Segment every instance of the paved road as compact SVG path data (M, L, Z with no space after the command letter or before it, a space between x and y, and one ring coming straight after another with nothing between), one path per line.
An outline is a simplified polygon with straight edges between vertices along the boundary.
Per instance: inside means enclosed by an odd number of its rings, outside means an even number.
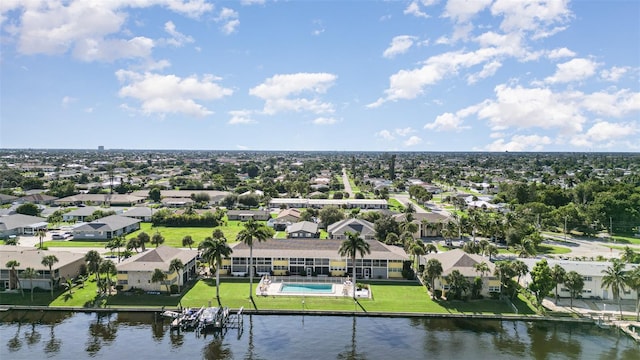
M346 168L342 168L342 176L344 188L344 191L349 194L349 198L352 199L354 198L354 194L347 175Z

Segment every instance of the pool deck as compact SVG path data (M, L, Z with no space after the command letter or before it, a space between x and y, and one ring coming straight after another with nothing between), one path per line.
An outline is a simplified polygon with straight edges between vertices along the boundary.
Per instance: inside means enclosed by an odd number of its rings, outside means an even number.
M267 282L261 281L256 288L256 295L263 296L313 296L336 297L344 297L353 296L352 289L346 288L344 284L340 283L332 283L333 288L333 292L315 292L311 291L307 292L285 292L287 293L279 292L284 282Z

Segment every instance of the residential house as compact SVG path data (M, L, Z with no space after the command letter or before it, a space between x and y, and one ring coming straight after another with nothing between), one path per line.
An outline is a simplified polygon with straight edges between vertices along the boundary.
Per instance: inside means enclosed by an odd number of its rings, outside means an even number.
M311 199L289 198L272 198L269 203L269 207L274 208L310 208L321 209L327 206L334 206L345 209L350 209L359 208L363 210L383 209L387 209L388 205L387 201L382 199Z
M0 263L5 264L11 260L16 260L20 265L16 267L20 284L23 289L31 289L31 284L36 288L49 290L51 287L51 278L49 267L42 265L42 259L47 255L55 255L58 260L52 267L54 282L54 288L68 279L76 278L80 273L82 265L85 264L84 255L75 252L61 251L50 251L42 250L32 247L25 247L4 245L0 245ZM0 270L0 287L7 289L15 289L17 284L12 284L10 278L11 270L3 266ZM20 276L27 267L34 268L38 275L32 281Z
M480 294L484 296L488 296L492 293L496 293L501 291L501 286L500 279L494 275L495 269L495 265L486 257L474 254L469 254L460 249L453 250L437 253L432 253L421 257L420 264L426 264L429 259L436 259L441 263L443 272L435 281L435 290L442 290L444 297L449 289L446 279L446 276L450 275L454 270L458 270L470 283L477 277L481 277L483 282L483 286ZM490 270L485 274L481 274L475 269L475 265L484 262Z
M34 194L23 196L15 201L22 204L26 203L30 203L42 205L52 205L56 199L59 199L56 197L40 193L36 194Z
M355 233L359 233L361 237L367 240L371 240L375 239L375 233L374 224L365 220L352 218L348 218L329 225L327 229L330 239L335 239L342 240L346 239L345 233L348 232Z
M158 248L150 249L126 259L120 263L116 264L117 272L117 285L122 287L123 292L136 288L146 291L156 291L167 292L167 286L171 287L172 285L183 286L190 279L195 276L197 269L196 260L198 256L198 250L180 249L167 246L158 246ZM159 269L167 274L167 280L161 283L153 283L151 280L155 269ZM173 259L178 259L184 264L184 269L178 272L168 270Z
M351 259L339 255L339 248L344 240L332 240L270 239L263 242L253 242L254 272L257 274L290 275L346 276L352 274L353 264ZM358 255L355 265L357 278L372 279L398 279L402 277L403 262L409 260L408 256L402 248L384 244L374 240L366 240L369 244L371 253L362 257ZM230 259L223 260L222 270L233 275L243 276L248 274L249 254L250 250L248 246L241 241L231 245L233 252Z
M287 226L286 230L287 238L319 238L320 234L317 223L306 221L301 221Z
M149 207L134 207L122 213L123 217L124 216L133 218L141 220L143 222L151 222L151 220L153 213L153 209Z
M185 207L192 206L196 203L195 202L194 200L188 197L162 197L161 202L164 206L169 207Z
M608 287L602 288L603 271L613 264L609 262L583 261L573 261L557 259L547 259L548 267L553 268L556 264L561 266L567 272L575 271L583 277L584 285L581 296L582 298L593 299L613 300L612 290ZM621 299L637 299L637 292L626 287L621 293ZM570 292L562 283L558 287L558 296L567 298L570 297ZM528 267L531 271L540 259L527 258L521 259ZM521 285L526 286L531 283L531 275L527 274L521 278ZM626 264L626 269L630 270L639 266L636 264Z
M449 216L436 212L429 212L427 213L416 213L412 214L413 218L412 222L418 225L418 229L414 236L416 238L433 237L441 237L443 228L449 220ZM406 221L406 214L396 214L392 216L397 222L402 222Z
M146 198L127 194L78 194L54 200L54 203L58 205L68 206L69 205L77 205L81 204L88 205L113 206L117 205L120 206L131 206L142 203L143 203Z
M88 206L80 207L76 209L63 214L63 221L68 222L85 222L85 219L91 216L96 210L101 209L100 207Z
M18 197L11 195L4 194L0 193L0 205L4 204L8 204L14 202L18 199Z
M241 221L256 220L265 221L270 219L271 215L269 211L263 210L228 210L227 213L228 220L237 220Z
M0 238L5 239L9 238L10 236L29 235L34 235L40 229L46 229L48 225L45 218L21 214L11 214L13 215L1 216L0 219Z
M299 209L293 208L288 208L280 211L280 212L275 219L276 222L281 223L295 223L300 221L301 219L301 212Z
M75 239L85 239L106 240L128 234L139 229L141 220L118 215L111 215L82 225L74 228L72 232Z

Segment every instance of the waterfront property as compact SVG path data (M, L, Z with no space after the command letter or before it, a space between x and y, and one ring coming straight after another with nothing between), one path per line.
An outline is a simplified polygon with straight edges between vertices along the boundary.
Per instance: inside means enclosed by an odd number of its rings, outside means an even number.
M343 241L334 239L318 240L286 239L270 239L264 242L257 242L253 243L254 273L258 274L289 275L345 276L352 273L352 260L340 256L338 250ZM375 240L366 240L370 246L371 253L362 258L358 258L355 263L357 278L376 279L402 278L403 262L409 259L405 251L399 247L387 245ZM249 271L249 247L245 244L240 242L232 245L233 252L230 259L226 259L223 263L223 269L234 275L246 275Z
M119 236L128 234L139 229L141 220L128 217L116 215L111 215L79 226L73 229L73 233L74 239L83 239L108 240Z
M459 271L470 283L475 277L482 277L483 285L480 295L488 296L491 293L499 293L501 290L500 279L493 275L495 270L495 265L487 258L474 254L468 254L460 249L455 249L449 251L422 256L424 264L430 259L437 259L442 265L442 274L435 281L435 290L442 290L444 295L449 290L449 286L445 278L455 270ZM475 265L483 262L486 264L488 271L483 274L476 270Z
M117 271L117 283L125 291L135 288L147 291L158 291L163 292L167 291L167 286L175 285L182 286L192 277L196 274L196 259L198 255L198 250L181 249L165 246L160 246L154 249L149 249L144 252L135 255L116 265ZM161 269L167 276L165 281L157 283L151 281L155 269ZM174 271L169 270L172 259L179 259L183 263L184 267L179 273Z
M47 223L45 218L21 214L12 214L14 215L0 216L0 239L5 239L11 236L28 235L34 235L38 230L47 228Z
M609 262L581 261L574 261L554 259L547 259L549 268L553 268L556 264L559 265L567 272L575 271L583 277L584 285L582 292L581 297L587 299L592 299L613 300L612 290L608 287L604 288L602 286L603 271L613 264ZM620 293L621 299L625 300L630 299L637 299L637 292L626 287ZM558 296L569 298L570 294L569 290L563 284L558 286ZM539 259L520 259L532 270ZM526 286L531 282L531 277L529 273L521 278L521 285ZM634 264L626 264L626 271L639 266Z
M30 247L25 247L4 245L0 245L0 264L2 264L2 268L0 268L0 286L7 289L15 289L17 286L11 278L11 270L3 266L12 260L18 261L19 265L15 267L21 285L23 289L38 288L47 290L51 289L51 275L48 266L42 265L42 259L48 255L55 255L58 260L52 267L54 286L69 279L75 278L80 274L81 266L85 264L84 255L66 251L57 251L53 252ZM33 268L37 274L33 280L23 279L22 274L26 268Z

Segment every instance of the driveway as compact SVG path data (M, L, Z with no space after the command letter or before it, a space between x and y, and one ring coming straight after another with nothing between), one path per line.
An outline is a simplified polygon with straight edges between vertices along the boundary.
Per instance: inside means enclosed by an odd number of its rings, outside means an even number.
M349 180L346 170L346 168L342 168L342 178L344 187L344 191L349 194L349 198L353 199L354 198L354 194L351 186Z

